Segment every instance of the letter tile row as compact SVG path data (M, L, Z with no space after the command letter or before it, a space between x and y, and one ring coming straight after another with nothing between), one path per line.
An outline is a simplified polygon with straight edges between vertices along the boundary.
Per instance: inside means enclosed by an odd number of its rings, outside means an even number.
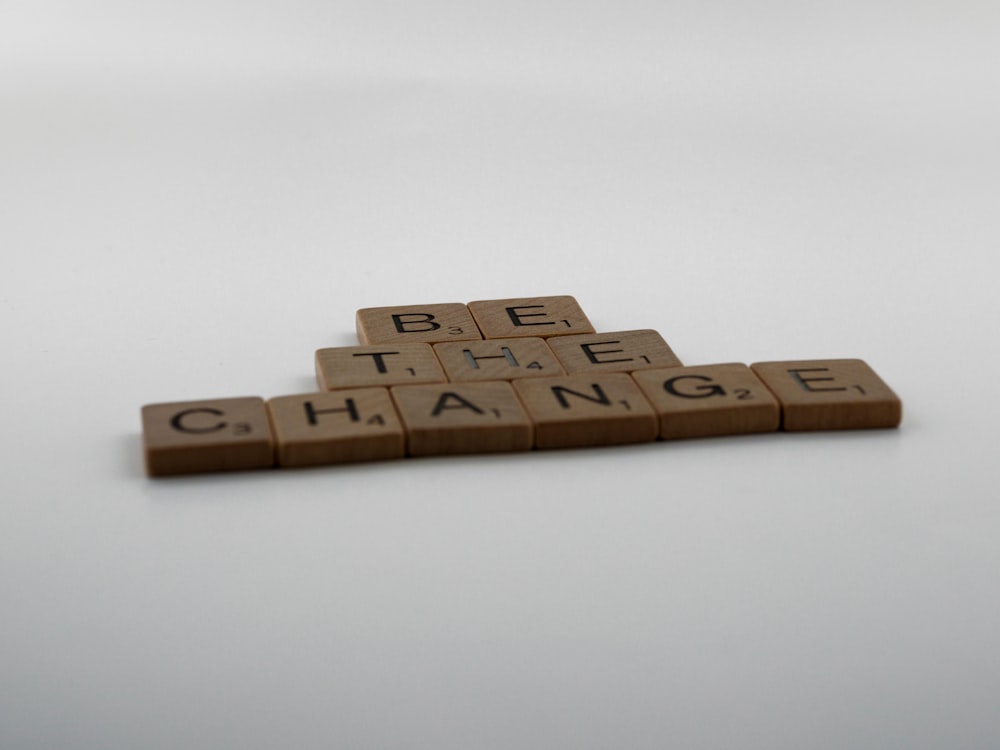
M901 401L864 361L843 359L683 366L661 335L652 329L596 333L574 298L561 296L428 305L369 308L357 312L359 346L320 349L315 353L316 373L321 392L263 399L251 397L147 405L141 410L147 473L154 476L272 467L296 467L447 454L487 453L609 445L761 432L895 427L901 420Z
M317 351L315 359L317 382L322 390L334 390L342 388L452 382L475 382L545 377L557 374L592 374L681 366L680 361L660 334L652 329L566 336L547 339L531 337L427 343L408 343L326 348Z
M264 399L237 398L145 406L142 413L148 474L162 475L282 466L292 467L443 454L481 453L625 444L661 440L793 430L820 430L895 427L901 419L901 403L884 382L860 359L760 363L749 368L741 364L652 369L635 372L551 376L510 381L459 382L347 389Z
M594 328L573 296L554 296L475 301L466 304L450 303L364 308L358 311L356 318L358 339L363 344L390 344L408 342L436 342L527 337L549 337L595 332Z

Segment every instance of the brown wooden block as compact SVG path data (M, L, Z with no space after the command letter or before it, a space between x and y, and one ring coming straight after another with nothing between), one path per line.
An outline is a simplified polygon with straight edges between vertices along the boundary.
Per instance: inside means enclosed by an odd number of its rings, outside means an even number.
M570 375L539 379L513 380L513 385L535 425L535 447L540 448L567 448L655 441L658 427L655 413L633 380L624 373L602 373L591 375Z
M366 308L358 310L356 316L357 334L361 344L372 344L477 340L483 338L467 306L459 303L439 303L435 304Z
M780 410L778 402L767 388L746 365L737 363L634 371L632 376L659 415L661 439L669 439L767 432L777 431L780 423Z
M401 384L440 383L448 380L430 344L424 343L398 343L387 345L324 348L317 350L315 359L317 382L322 390L376 386L388 386Z
M661 335L656 330L638 330L566 336L550 339L548 344L568 373L615 372L629 372L649 368L680 367L681 363Z
M451 342L435 344L434 351L443 366L449 380L456 382L499 380L511 380L528 377L541 377L565 373L544 339L537 338L515 338L465 342Z
M880 428L897 427L901 420L902 406L900 399L864 361L856 359L835 359L831 360L804 360L754 363L751 368L777 397L782 408L782 428L787 431Z
M267 406L277 445L278 464L284 467L342 463L404 457L404 431L386 388L363 388L311 394L283 396L270 399Z
M407 433L407 452L413 456L529 450L532 446L532 424L508 382L459 383L458 384L399 386L390 389Z
M274 465L274 444L263 399L257 397L242 397L146 405L142 407L143 437L147 474L157 476L270 467Z
M573 296L547 296L470 302L468 305L485 339L528 337L540 337L544 338L581 333L591 333L595 330Z

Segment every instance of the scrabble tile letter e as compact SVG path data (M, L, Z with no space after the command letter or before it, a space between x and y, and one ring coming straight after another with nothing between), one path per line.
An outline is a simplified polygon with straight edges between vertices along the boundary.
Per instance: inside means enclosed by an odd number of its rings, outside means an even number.
M782 429L787 431L880 428L896 427L901 422L902 406L900 399L864 361L856 359L786 361L755 363L750 367L780 401L782 413Z

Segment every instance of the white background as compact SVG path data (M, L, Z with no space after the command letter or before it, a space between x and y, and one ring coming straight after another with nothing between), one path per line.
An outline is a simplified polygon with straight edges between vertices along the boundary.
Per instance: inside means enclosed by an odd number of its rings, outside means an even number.
M993 748L1000 742L1000 562L997 251L1000 246L1000 7L994 2L243 2L6 2L0 5L0 332L3 417L0 444L0 748L33 748ZM138 413L143 403L312 391L314 349L353 343L357 307L573 293L600 331L657 328L685 363L863 357L904 399L904 425L897 431L771 435L521 455L450 458L149 481L143 474Z

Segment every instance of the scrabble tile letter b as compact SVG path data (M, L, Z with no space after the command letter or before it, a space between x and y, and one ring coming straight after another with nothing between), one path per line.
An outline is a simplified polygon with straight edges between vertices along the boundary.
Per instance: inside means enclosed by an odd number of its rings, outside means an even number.
M357 334L361 344L374 344L479 340L483 338L467 306L458 303L432 304L369 308L358 309L356 317Z
M274 444L263 399L255 397L247 397L147 405L142 408L143 436L147 471L150 476L156 476L269 467L274 464Z
M901 422L902 406L900 399L864 361L854 359L767 362L752 364L752 369L775 395L781 404L783 429L789 431L876 428L896 427Z

